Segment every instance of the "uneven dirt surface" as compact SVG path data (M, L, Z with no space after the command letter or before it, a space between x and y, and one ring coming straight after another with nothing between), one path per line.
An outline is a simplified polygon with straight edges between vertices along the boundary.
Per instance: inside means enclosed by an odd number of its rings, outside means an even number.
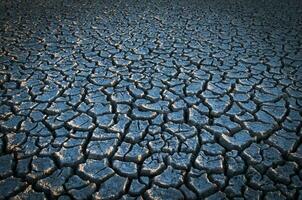
M58 199L62 200L75 199L173 200L192 199L302 199L302 0L229 0L137 1L131 0L101 1L21 0L11 1L0 0L0 161L0 199Z

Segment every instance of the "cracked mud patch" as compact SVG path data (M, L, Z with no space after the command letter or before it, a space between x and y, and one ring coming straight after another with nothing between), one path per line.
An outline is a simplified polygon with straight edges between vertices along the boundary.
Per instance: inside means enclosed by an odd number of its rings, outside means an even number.
M189 1L73 1L12 1L0 0L0 7L0 92L0 199L132 199L142 200L163 199L302 199L302 3L297 0L277 0L259 1L245 0L225 1L221 0Z

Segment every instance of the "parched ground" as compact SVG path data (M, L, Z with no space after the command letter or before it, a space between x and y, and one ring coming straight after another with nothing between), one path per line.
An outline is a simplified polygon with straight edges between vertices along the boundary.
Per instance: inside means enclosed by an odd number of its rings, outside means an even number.
M120 199L129 200L232 199L302 199L302 0L191 0L176 1L154 0L150 1L120 0L111 1L53 0L0 0L0 199Z

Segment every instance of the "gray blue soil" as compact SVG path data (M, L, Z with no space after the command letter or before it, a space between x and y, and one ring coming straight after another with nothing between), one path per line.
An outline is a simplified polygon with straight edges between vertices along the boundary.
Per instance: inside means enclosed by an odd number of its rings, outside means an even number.
M0 199L24 200L45 199L121 199L125 200L242 199L302 199L302 0L194 0L170 1L164 0L117 0L113 1L55 0L0 0Z

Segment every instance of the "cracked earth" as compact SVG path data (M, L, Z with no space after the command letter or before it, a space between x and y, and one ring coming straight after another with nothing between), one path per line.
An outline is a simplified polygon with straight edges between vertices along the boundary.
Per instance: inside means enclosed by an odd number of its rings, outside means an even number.
M0 63L0 199L130 199L145 200L160 199L165 200L200 199L302 199L302 3L298 0L254 0L160 1L44 1L0 1L1 38Z

